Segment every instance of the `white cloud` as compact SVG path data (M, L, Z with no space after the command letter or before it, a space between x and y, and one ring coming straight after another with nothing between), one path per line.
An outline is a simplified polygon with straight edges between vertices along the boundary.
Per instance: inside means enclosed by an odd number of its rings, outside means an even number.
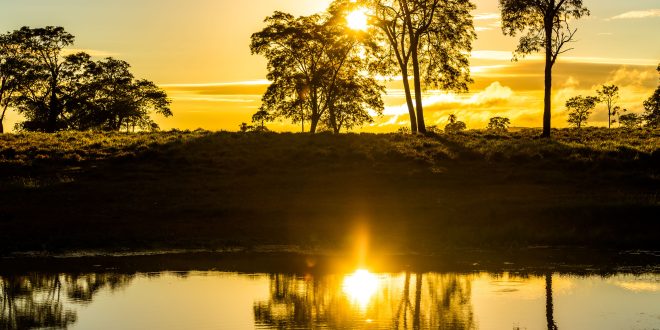
M645 18L660 17L660 9L648 9L650 10L629 11L613 17L609 19L611 20L628 19L640 19Z
M475 31L487 31L500 28L501 26L501 18L500 14L496 13L480 13L474 15L474 19L477 23L475 25Z

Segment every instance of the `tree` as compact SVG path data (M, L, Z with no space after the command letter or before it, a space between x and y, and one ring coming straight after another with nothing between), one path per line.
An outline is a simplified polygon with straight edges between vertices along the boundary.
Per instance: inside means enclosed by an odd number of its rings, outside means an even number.
M445 132L449 134L456 133L463 131L467 128L466 124L464 122L460 121L457 120L457 116L455 114L451 114L448 118L449 123L445 126Z
M371 110L378 114L382 113L383 107L381 97L384 87L373 78L365 74L368 69L369 50L361 45L356 35L348 32L345 24L340 24L336 16L331 12L321 15L315 15L296 18L288 13L276 12L265 20L267 27L251 36L251 53L265 56L268 61L268 79L272 82L263 97L261 111L266 111L271 119L281 117L291 119L295 122L300 121L304 131L304 121L309 119L310 124L309 131L314 134L322 124L337 133L344 127L359 125L372 119L367 110Z
M372 12L371 21L380 32L382 42L387 45L387 54L392 67L399 67L395 71L401 75L411 122L411 132L426 132L422 97L423 87L430 87L452 91L467 91L471 81L468 58L472 48L472 41L476 38L471 11L476 7L469 1L457 0L364 0L362 1L351 1L357 5L364 5ZM415 102L409 81L412 76Z
M20 90L26 83L24 74L28 69L26 62L22 57L20 49L20 45L15 42L10 34L0 35L0 134L4 133L4 127L3 123L8 109L13 106L15 102L15 98L18 94Z
M625 114L620 116L619 121L625 128L630 129L636 128L641 126L643 122L643 117L642 117L635 113L628 113L630 114Z
M551 129L552 71L554 65L559 55L572 49L564 47L569 43L573 42L577 29L572 29L569 25L569 19L577 19L590 14L588 9L584 7L582 0L499 0L499 4L502 14L502 29L505 35L514 36L522 34L517 48L514 54L514 61L519 57L544 50L545 54L545 75L543 129L543 137L550 137Z
M569 112L569 117L568 122L572 125L579 129L584 125L586 125L589 117L593 111L599 101L598 97L589 96L585 97L581 96L577 96L569 99L566 103L566 107Z
M653 127L660 127L660 84L652 96L644 102L644 107L645 111L644 114L644 118L648 126ZM660 74L660 63L656 69Z
M254 114L252 118L252 122L260 125L255 128L259 131L265 132L269 130L265 127L265 123L273 119L267 111L260 109L259 111Z
M615 85L602 85L601 89L597 90L597 94L601 102L603 102L606 104L608 111L608 128L611 128L611 123L616 123L616 119L612 118L617 115L618 115L621 109L620 107L616 106L616 102L618 101L619 97L619 87Z
M67 57L67 62L83 67L75 84L65 86L73 90L67 94L67 109L69 127L78 130L93 130L118 131L124 128L128 131L137 127L143 130L158 130L158 125L150 118L150 113L154 112L168 117L173 115L169 106L171 102L167 97L166 93L152 82L147 80L136 80L130 70L130 65L125 61L109 58L98 61L91 61L85 53Z
M79 53L63 56L63 48L72 44L75 38L60 27L32 28L24 27L19 30L9 33L6 37L9 43L16 45L23 67L20 77L21 83L11 103L27 119L16 126L21 130L51 132L65 129L88 130L104 130L117 131L123 128L127 130L138 128L157 131L158 126L149 116L150 112L155 112L165 116L171 116L170 101L164 91L148 80L136 80L130 71L130 66L127 62L110 58L94 62L89 54Z
M34 28L24 27L11 33L11 39L22 47L23 52L31 67L31 82L22 95L23 105L30 103L30 107L39 113L31 114L33 119L38 119L43 125L34 129L49 132L54 132L62 127L62 114L64 105L61 98L62 94L61 89L62 85L64 61L62 54L64 47L72 45L75 38L61 27L48 26L44 28Z
M490 120L487 129L492 131L501 132L507 132L509 127L511 123L509 118L499 117L492 117L494 118L490 118Z

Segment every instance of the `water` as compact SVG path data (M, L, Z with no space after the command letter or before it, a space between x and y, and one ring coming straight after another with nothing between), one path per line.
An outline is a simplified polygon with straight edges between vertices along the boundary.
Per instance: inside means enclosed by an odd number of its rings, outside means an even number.
M560 329L660 329L660 273L595 275L583 270L578 276L573 273L477 272L374 273L363 269L348 272L319 274L267 273L252 274L217 271L173 272L137 272L123 273L111 270L91 272L29 272L0 276L1 300L0 329L49 327L77 329L419 329L548 329L556 326Z

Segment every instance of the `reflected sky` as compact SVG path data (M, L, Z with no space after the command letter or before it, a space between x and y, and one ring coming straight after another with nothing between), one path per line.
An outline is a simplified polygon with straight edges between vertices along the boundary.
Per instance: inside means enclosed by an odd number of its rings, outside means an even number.
M363 269L347 274L311 275L271 274L251 275L216 272L132 274L36 274L0 276L0 328L63 327L74 329L299 329L318 328L351 329L547 329L550 322L564 329L651 329L660 327L660 275L574 276L555 274L471 273L419 273L375 274Z

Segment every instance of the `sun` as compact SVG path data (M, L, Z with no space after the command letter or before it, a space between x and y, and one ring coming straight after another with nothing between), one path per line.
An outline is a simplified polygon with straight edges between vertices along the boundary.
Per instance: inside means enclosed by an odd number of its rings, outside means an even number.
M368 21L367 12L365 8L360 8L350 12L346 17L348 28L355 30L366 31L368 28Z

